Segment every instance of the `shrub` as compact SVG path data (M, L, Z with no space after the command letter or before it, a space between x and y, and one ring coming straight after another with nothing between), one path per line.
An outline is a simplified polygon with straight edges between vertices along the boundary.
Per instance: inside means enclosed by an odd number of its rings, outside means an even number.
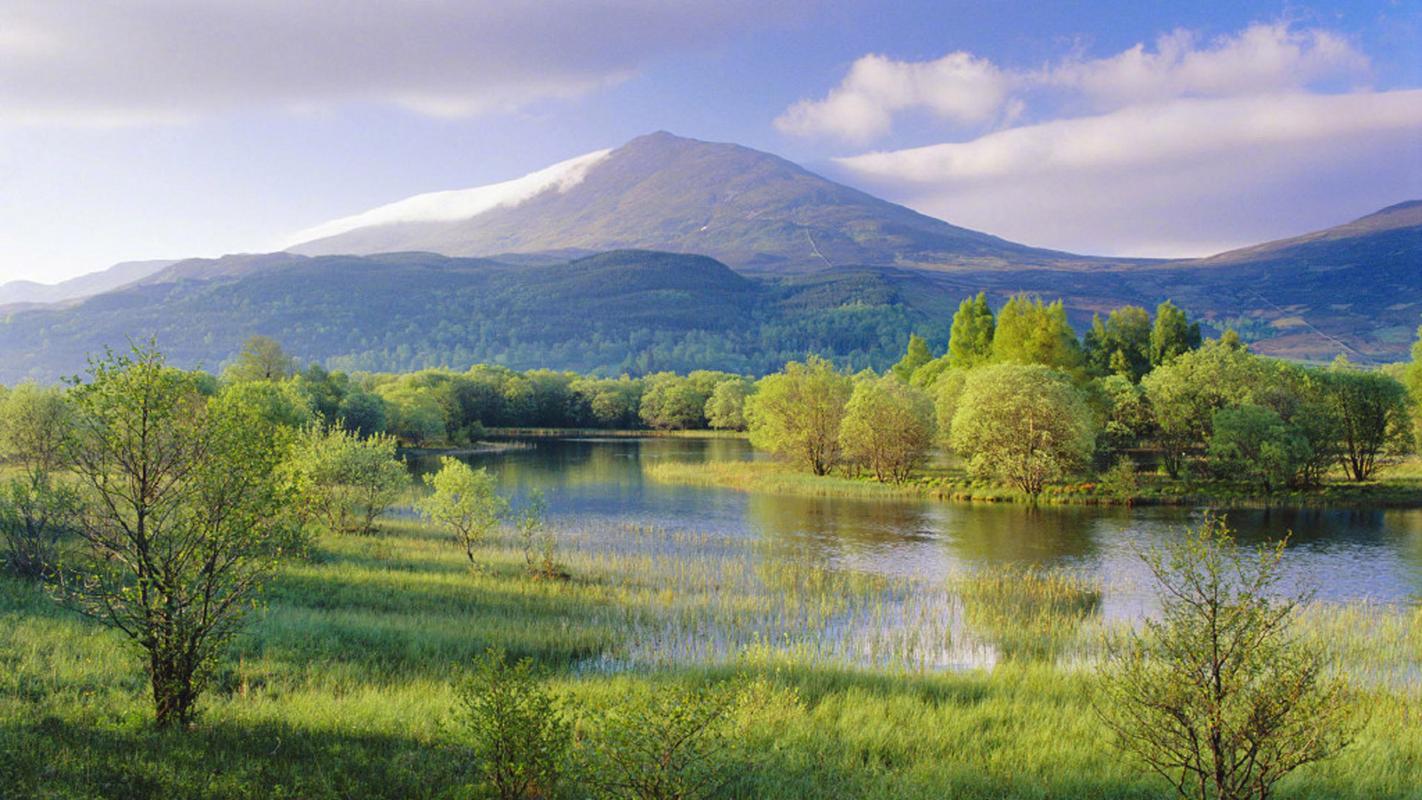
M572 737L572 728L559 699L540 681L529 658L511 664L502 649L492 648L479 657L457 691L461 721L469 736L476 769L485 783L500 800L523 800L555 797L563 780Z
M1259 484L1267 493L1275 488L1293 483L1311 455L1309 444L1301 432L1286 423L1272 410L1250 403L1238 407L1221 409L1214 414L1208 453L1211 467L1219 476Z
M320 521L331 532L370 534L374 529L376 520L398 497L409 484L409 477L404 466L396 457L396 443L393 437L379 434L363 439L338 425L328 427L317 424L303 429L297 437L283 466L284 475L298 498L298 507L303 519Z
M420 511L434 523L450 530L464 551L471 565L475 563L474 549L498 524L500 517L507 509L509 503L495 492L494 478L483 468L476 470L456 458L442 457L440 471L424 476L424 481L433 491L419 503Z

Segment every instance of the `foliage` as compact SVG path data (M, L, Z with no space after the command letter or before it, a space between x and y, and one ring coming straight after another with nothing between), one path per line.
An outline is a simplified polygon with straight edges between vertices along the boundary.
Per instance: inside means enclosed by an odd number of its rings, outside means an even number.
M258 335L247 338L234 363L228 367L224 374L225 379L230 382L265 381L281 381L292 375L295 370L295 360L286 353L278 342L270 337Z
M1041 365L1000 364L974 371L967 383L953 419L950 443L953 449L968 462L969 471L976 475L1000 477L1032 496L1040 493L1048 481L1056 480L1085 466L1092 452L1095 438L1092 418L1081 394L1063 375Z
M706 685L672 685L646 698L634 698L611 710L606 716L601 737L592 745L586 774L604 797L632 800L709 800L727 795L749 758L737 737L733 718L744 700L741 683L725 682Z
M508 508L508 502L496 493L494 478L483 468L476 470L458 459L442 456L439 470L423 478L432 491L419 504L421 512L434 523L452 532L456 541L463 549L471 565L475 564L475 548L498 526L501 516Z
M1199 324L1188 322L1185 312L1173 304L1170 300L1166 300L1157 307L1153 326L1150 333L1149 344L1149 360L1152 367L1159 367L1169 363L1180 355L1200 347L1202 339Z
M1163 462L1172 477L1181 477L1187 453L1203 445L1211 430L1214 414L1219 409L1249 402L1256 392L1267 386L1268 382L1257 359L1252 359L1246 349L1215 341L1200 349L1179 354L1147 375L1142 382L1155 417Z
M1275 488L1292 484L1312 453L1307 440L1299 431L1286 423L1273 410L1252 404L1245 405L1221 409L1214 414L1208 453L1212 469L1224 477L1258 483L1266 493Z
M953 318L951 327L948 356L952 367L959 369L969 369L986 363L992 357L995 328L995 318L987 302L985 293L979 292L975 297L962 300Z
M852 392L852 378L839 372L826 360L812 356L804 362L788 362L782 372L766 376L757 383L756 392L746 400L745 411L752 444L806 467L816 475L825 475L839 461L839 434L846 404Z
M374 532L376 520L410 484L405 467L396 457L396 444L392 437L380 434L364 439L342 428L312 425L300 430L281 469L286 481L294 491L300 515L304 520L320 521L330 532L368 534Z
M1370 479L1382 459L1399 456L1409 449L1407 389L1396 380L1383 374L1354 370L1344 362L1336 364L1323 375L1323 394L1331 408L1336 425L1339 459L1349 477L1356 482Z
M1172 784L1181 796L1211 800L1266 800L1277 782L1297 768L1332 755L1348 743L1347 702L1341 682L1326 677L1322 653L1296 639L1293 627L1301 598L1277 598L1283 542L1251 552L1238 546L1223 520L1210 516L1198 529L1144 557L1159 586L1160 618L1146 620L1143 630L1115 642L1096 702L1097 711L1116 735L1118 744Z
M992 360L999 363L1038 364L1062 371L1070 371L1082 365L1081 349L1075 333L1068 322L1064 306L1060 300L1045 305L1041 299L1020 294L1014 296L998 311L992 347Z
M1137 383L1151 368L1151 342L1152 322L1149 312L1137 306L1124 306L1110 312L1104 323L1098 315L1094 315L1092 324L1084 336L1083 345L1087 367L1094 375L1121 375Z
M926 340L917 334L910 334L906 351L903 357L891 367L891 372L901 380L907 382L919 368L930 362L934 358Z
M754 391L754 384L750 380L742 378L733 378L719 382L707 401L704 411L708 424L711 428L719 430L745 430L747 426L744 410L746 398Z
M894 374L881 377L863 377L856 379L840 428L840 450L845 461L868 468L878 481L901 483L925 462L934 438L934 405L923 391L906 383Z
M1417 448L1422 449L1422 326L1419 326L1417 333L1418 338L1411 349L1411 362L1407 367L1403 377L1410 396L1414 431L1414 443Z
M1118 450L1134 446L1147 439L1153 433L1154 416L1144 388L1123 375L1113 374L1094 380L1091 387L1102 405L1103 431L1102 444L1109 450Z
M971 372L965 369L954 369L945 372L933 386L936 430L938 438L945 443L951 442L952 425L961 398Z
M75 432L66 444L67 457L84 490L76 531L83 544L59 575L61 595L83 613L122 632L145 652L158 725L189 724L218 655L240 626L244 611L287 542L284 511L287 497L272 477L283 447L280 431L246 404L206 400L198 391L192 376L170 369L157 351L137 345L129 355L110 354L91 362L88 382L76 384L70 394L75 412Z
M75 490L64 481L55 479L64 466L64 449L72 424L72 408L60 390L25 383L0 396L0 456L18 472L0 484L0 544L4 545L3 560L10 571L21 576L37 578L51 573L58 564L60 538L72 524L77 502Z
M311 423L315 414L310 396L302 392L298 384L294 382L250 381L228 384L220 391L225 401L250 407L251 411L270 425L277 427L299 428Z
M541 579L565 579L570 577L565 569L558 563L556 558L557 534L547 522L547 505L542 491L535 489L529 495L515 520L517 537L521 544L526 568L531 576Z
M498 800L527 800L556 797L565 779L566 763L572 741L572 725L564 713L559 700L536 675L532 661L526 658L511 664L502 649L491 648L478 658L458 689L460 720L468 734L476 767Z
M1136 462L1128 456L1121 456L1101 475L1100 482L1103 489L1118 501L1128 505L1133 504L1140 487L1139 474Z

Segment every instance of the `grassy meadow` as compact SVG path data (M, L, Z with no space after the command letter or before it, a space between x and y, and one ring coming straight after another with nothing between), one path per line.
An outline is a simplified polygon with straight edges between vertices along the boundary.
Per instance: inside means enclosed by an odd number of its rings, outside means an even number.
M374 536L325 537L279 571L215 675L195 730L158 732L138 652L111 631L59 608L35 585L0 577L0 798L459 798L479 796L462 732L453 716L455 679L472 658L492 644L536 661L556 690L576 704L580 742L597 738L601 709L643 701L671 683L701 684L742 673L760 679L765 695L734 718L743 760L730 795L749 798L1157 798L1169 788L1117 754L1089 705L1100 637L1099 588L1079 576L1053 572L974 573L938 586L842 572L766 546L698 532L622 526L560 529L558 557L572 577L567 581L531 579L511 531L485 543L474 570L445 536L410 517L396 515ZM1354 604L1308 608L1302 634L1324 644L1353 685L1356 740L1340 757L1301 770L1281 784L1280 798L1418 798L1422 772L1422 611Z

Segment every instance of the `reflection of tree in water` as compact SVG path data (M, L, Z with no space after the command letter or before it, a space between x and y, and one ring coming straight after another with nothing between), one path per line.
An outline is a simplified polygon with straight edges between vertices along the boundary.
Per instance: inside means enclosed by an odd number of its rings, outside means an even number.
M1418 573L1422 573L1422 510L1416 509L1392 510L1383 512L1383 523L1386 528L1397 531L1399 540L1397 549L1401 557Z
M1102 509L1083 509L1063 507L1042 508L1015 504L998 505L942 506L942 516L936 521L952 554L960 561L985 564L1047 564L1065 561L1078 561L1097 555L1099 547L1095 537L1094 524L1103 514Z
M818 498L752 494L748 496L747 513L752 528L759 533L768 554L804 556L824 564L851 553L902 543L916 535L929 536L932 532L923 504L895 501L871 501L841 498Z

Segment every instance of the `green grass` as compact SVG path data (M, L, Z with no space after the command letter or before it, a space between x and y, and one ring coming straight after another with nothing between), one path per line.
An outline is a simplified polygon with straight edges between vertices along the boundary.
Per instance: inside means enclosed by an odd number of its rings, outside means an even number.
M1383 469L1377 479L1357 484L1334 474L1320 487L1261 494L1256 487L1215 481L1172 480L1162 475L1141 474L1134 497L1120 497L1095 480L1084 479L1048 485L1037 498L1009 486L970 478L960 467L936 465L900 484L881 483L868 476L848 477L836 474L817 476L776 461L731 461L703 463L657 463L644 468L649 478L665 483L726 488L742 491L802 496L900 499L911 498L956 502L1025 503L1072 505L1207 505L1223 508L1314 506L1422 507L1422 459L1416 458Z
M795 553L706 533L623 526L559 530L560 559L574 577L567 581L532 580L510 536L488 542L479 552L483 568L472 572L446 537L412 521L387 521L381 536L324 538L306 560L285 565L219 668L194 731L155 732L139 657L119 635L60 609L36 586L0 577L0 798L450 798L470 796L468 761L451 714L457 670L490 644L533 659L550 674L553 687L589 711L643 697L672 682L705 683L741 671L759 675L774 691L741 733L758 757L742 767L741 798L1156 798L1166 789L1114 752L1090 707L1092 643L1101 633L1096 588L1063 573L973 574L940 586L840 572ZM1422 784L1422 612L1367 605L1317 606L1305 614L1304 634L1328 646L1339 671L1356 679L1361 734L1345 755L1301 771L1281 785L1281 798L1407 798ZM1000 661L992 669L942 670L942 660L1000 646L1003 624L1016 638L1057 637L1046 619L1071 621L1072 658L1054 652Z

